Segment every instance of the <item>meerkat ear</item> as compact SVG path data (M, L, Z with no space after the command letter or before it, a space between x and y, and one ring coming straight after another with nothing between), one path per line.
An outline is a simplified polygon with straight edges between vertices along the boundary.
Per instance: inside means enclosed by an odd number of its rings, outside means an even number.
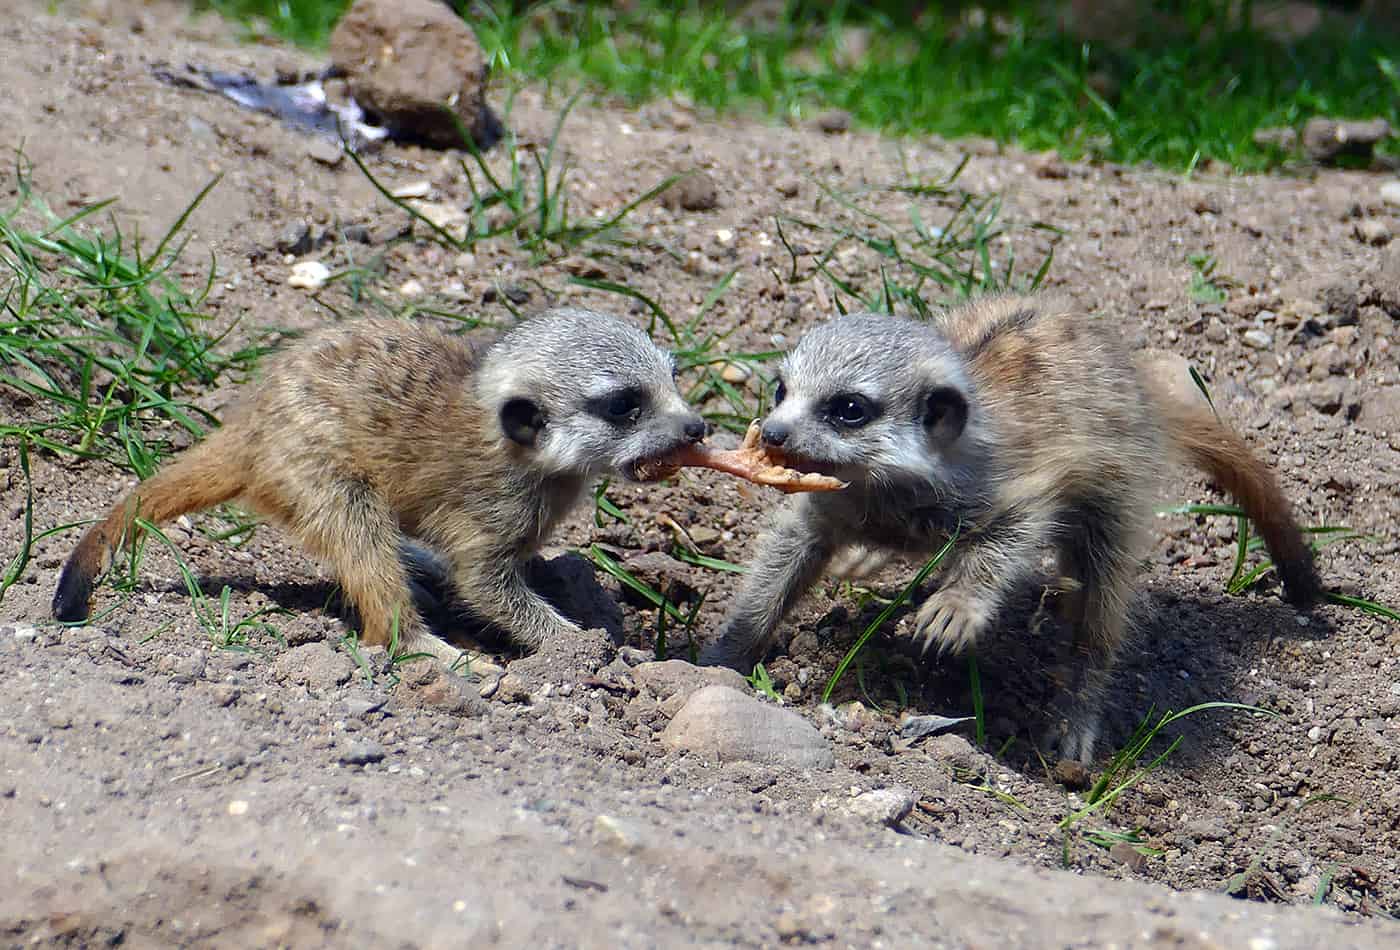
M968 414L968 406L966 400L960 391L953 387L938 387L929 392L925 398L923 424L930 437L939 444L951 444L960 436L966 425Z
M508 438L520 445L529 447L535 445L541 432L546 424L546 418L540 406L531 400L523 397L518 397L506 400L500 411L500 420L503 431Z

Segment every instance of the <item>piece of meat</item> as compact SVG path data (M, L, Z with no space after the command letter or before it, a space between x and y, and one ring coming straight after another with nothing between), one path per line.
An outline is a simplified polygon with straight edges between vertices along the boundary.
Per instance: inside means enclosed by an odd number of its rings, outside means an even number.
M768 455L760 441L761 426L757 419L750 424L740 448L731 450L720 450L701 445L687 445L638 467L637 477L645 482L671 477L682 467L697 467L714 469L759 484L777 488L786 493L842 490L849 484L834 477L814 472L805 472L785 466Z

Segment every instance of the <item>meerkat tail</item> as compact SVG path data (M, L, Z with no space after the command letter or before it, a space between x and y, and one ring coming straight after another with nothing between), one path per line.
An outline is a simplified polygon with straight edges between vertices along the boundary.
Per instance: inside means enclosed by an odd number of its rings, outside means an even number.
M151 524L165 523L185 513L203 510L238 496L244 485L243 468L236 461L236 436L220 428L141 484L112 508L102 521L88 528L63 566L52 603L53 617L64 622L84 621L89 615L89 601L95 581L106 571L117 553L134 542L140 531L134 523L137 517Z
M1157 400L1166 432L1172 443L1238 503L1264 540L1283 585L1284 598L1291 603L1302 606L1316 601L1322 593L1322 585L1315 566L1312 553L1291 512L1291 506L1268 467L1251 450L1241 437L1222 423L1207 406L1186 404L1170 393L1160 392Z

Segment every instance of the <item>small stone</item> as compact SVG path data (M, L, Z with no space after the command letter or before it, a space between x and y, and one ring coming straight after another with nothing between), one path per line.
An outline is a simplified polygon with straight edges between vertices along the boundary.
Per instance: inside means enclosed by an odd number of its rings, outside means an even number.
M39 631L37 627L31 624L23 623L16 623L0 629L9 631L16 641L22 642L35 640L38 636Z
M529 701L530 693L528 686L523 678L513 673L508 673L500 679L494 698L498 701L505 703L524 703Z
M216 705L222 708L231 706L237 701L241 694L241 690L236 685L225 683L213 684L210 689L211 697Z
M330 269L320 261L310 260L297 262L291 269L291 273L287 280L287 284L294 288L314 291L320 289L326 282L330 276Z
M683 660L671 660L642 662L631 667L630 674L637 685L663 701L676 696L688 697L703 687L715 685L727 686L740 691L748 690L747 680L736 671L723 666L707 667L696 666Z
M383 746L377 742L371 741L365 741L352 744L340 753L337 760L343 765L365 765L382 761L386 756L386 752Z
M1379 195L1382 201L1389 205L1400 206L1400 180L1393 180L1384 183L1380 186Z
M918 801L918 794L909 789L900 787L871 790L856 796L847 806L847 810L853 815L875 824L897 826L910 812Z
M246 814L249 810L249 802L245 800L231 800L227 806L227 813L231 816L241 816Z
M1207 322L1204 332L1206 339L1213 343L1223 343L1229 338L1228 330L1224 323L1217 317L1211 317Z
M1113 859L1126 866L1133 871L1139 871L1146 865L1146 856L1131 844L1125 841L1120 841L1113 844L1109 849L1109 856Z
M1315 744L1320 742L1323 735L1322 727L1315 725L1308 730L1307 735L1308 739Z
M697 525L689 528L687 532L691 539L700 547L711 545L721 540L722 534L718 529L703 525Z
M746 761L799 768L830 768L835 760L830 746L813 725L792 711L761 702L738 690L725 686L707 686L694 693L661 734L662 744L675 751L686 751L721 762Z
M169 674L173 683L190 683L202 676L207 665L207 654L201 650L196 650L186 653L174 653L163 655L157 663L158 672Z
M1242 338L1244 343L1251 348L1262 350L1271 348L1273 344L1273 336L1267 331L1256 328L1246 330Z
M1187 822L1182 831L1189 836L1199 841L1222 841L1229 837L1229 832L1223 821L1217 818L1204 818Z
M731 229L725 228L719 228L714 233L716 241L722 244L729 244L734 238L734 233Z
M744 383L751 377L752 372L748 367L738 363L726 363L721 371L721 377L724 381L734 385L739 385Z
M415 298L420 297L425 293L425 289L422 283L415 278L410 278L399 287L399 291L400 295L406 298Z
M636 820L600 814L594 820L594 831L600 840L624 851L634 853L644 849L648 837L646 827Z
M934 737L926 741L923 747L926 753L934 758L945 762L953 768L972 769L978 764L979 754L967 739L959 735L948 733Z
M445 232L455 240L464 240L467 234L469 223L469 217L463 207L452 203L415 200L408 203L410 207L433 225Z
M343 150L339 142L317 137L306 145L306 153L312 160L320 164L332 167L338 166L342 162L344 155Z
M297 685L303 685L314 691L320 692L336 688L349 680L356 666L349 656L337 650L325 641L316 641L292 648L278 655L271 664L271 670L278 679Z
M420 199L425 198L431 193L431 183L426 180L417 180L400 185L392 189L390 193L393 197L401 199Z
M310 226L304 221L299 221L288 226L276 240L277 250L282 253L298 256L308 253L315 246Z
M1252 137L1255 144L1262 148L1272 147L1291 152L1296 148L1298 141L1298 133L1291 127L1268 127L1256 129Z
M697 171L683 177L661 194L662 205L673 209L677 208L687 211L708 211L718 207L718 187L713 177L706 171Z
M439 711L458 716L478 716L487 712L487 706L477 689L464 677L450 671L437 662L426 659L407 664L400 671L400 678L393 691L394 697L405 704Z
M1376 144L1391 136L1391 127L1385 119L1361 120L1340 120L1318 116L1308 119L1303 131L1303 147L1309 158L1319 162L1327 162L1343 155L1370 156Z
M1052 776L1055 781L1071 791L1082 791L1090 787L1091 776L1089 770L1083 763L1070 759L1062 759L1057 761L1052 771Z
M848 131L851 125L852 119L850 113L844 110L830 110L819 115L814 122L815 126L821 131L828 134L840 134Z
M1375 218L1362 218L1355 223L1354 232L1357 239L1366 244L1374 246L1383 246L1389 243L1392 238L1392 233L1390 227L1385 221Z
M775 187L778 192L782 197L789 198L795 197L799 194L801 187L801 183L799 179L795 177L785 177L778 180Z

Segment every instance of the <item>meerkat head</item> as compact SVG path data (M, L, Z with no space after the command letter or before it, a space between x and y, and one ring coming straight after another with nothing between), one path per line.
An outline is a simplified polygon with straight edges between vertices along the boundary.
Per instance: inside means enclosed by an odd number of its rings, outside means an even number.
M858 484L954 483L964 471L967 452L977 444L977 420L972 389L962 360L936 327L910 319L883 315L863 314L838 317L810 330L779 365L773 408L762 424L762 441L795 467L821 471Z
M518 448L522 456L544 473L593 475L611 471L635 480L639 466L686 443L700 442L706 434L706 423L685 401L675 384L675 360L638 328L606 314L575 308L560 308L527 319L509 331L487 351L476 377L476 396L496 420L503 438Z

